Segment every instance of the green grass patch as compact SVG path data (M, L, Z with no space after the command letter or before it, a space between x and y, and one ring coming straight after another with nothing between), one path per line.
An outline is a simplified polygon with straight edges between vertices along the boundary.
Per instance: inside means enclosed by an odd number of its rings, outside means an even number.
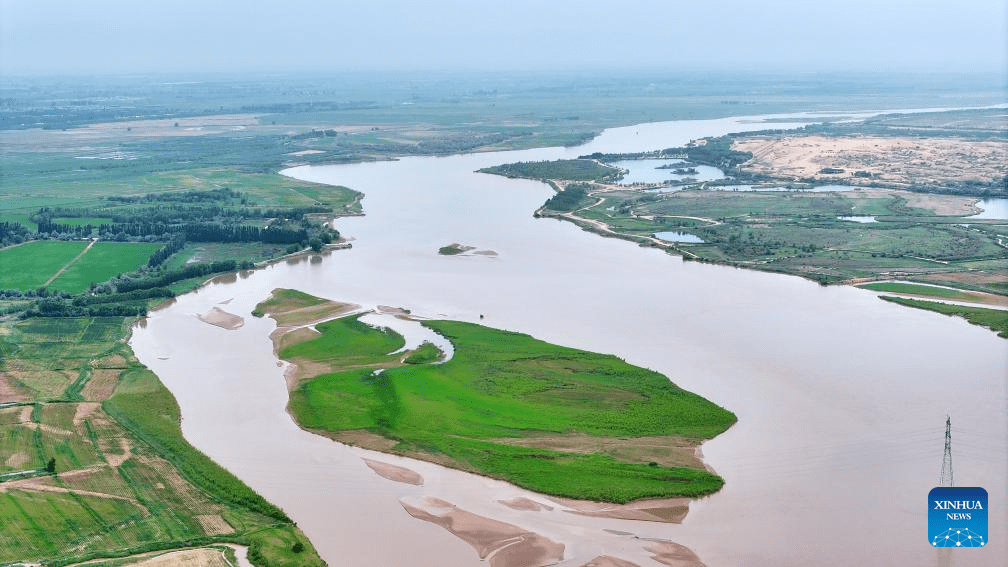
M1001 338L1008 338L1008 311L1003 310L947 304L929 301L887 296L880 296L881 299L906 306L933 311L947 315L963 317L971 324L986 327L996 332Z
M286 289L276 289L272 293L269 299L258 304L252 312L252 316L261 317L268 313L280 312L284 312L296 309L310 307L323 304L325 300L310 295L296 290Z
M654 467L620 461L604 454L578 454L509 445L501 440L533 435L578 433L609 437L672 435L704 440L718 434L735 422L735 415L700 397L675 386L663 375L625 363L616 357L551 345L528 336L460 322L428 321L423 324L453 341L454 357L442 365L405 365L376 374L360 365L386 363L386 353L402 341L349 317L319 326L321 337L283 349L282 358L304 357L331 363L336 372L313 379L292 394L290 408L303 427L333 431L365 429L398 441L397 451L413 454L434 453L445 454L464 468L548 494L621 503L647 497L697 496L719 490L722 479L705 471L678 467Z
M897 282L881 282L879 283L870 283L857 286L861 288L875 291L906 294L937 297L954 300L969 301L975 297L971 294L956 290L935 286Z
M51 277L83 251L87 244L86 242L36 241L0 250L0 289L16 289L24 291L39 288Z
M444 353L435 345L429 342L424 342L411 354L402 361L407 364L428 364L440 360L444 357Z
M104 282L119 274L131 272L145 264L150 256L163 245L155 243L128 243L96 242L91 249L75 262L50 285L52 289L77 294L87 290L92 283Z

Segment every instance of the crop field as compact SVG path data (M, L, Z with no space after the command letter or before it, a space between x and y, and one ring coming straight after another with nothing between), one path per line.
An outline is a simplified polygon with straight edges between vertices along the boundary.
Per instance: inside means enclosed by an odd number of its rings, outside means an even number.
M52 289L76 294L87 290L90 284L103 282L121 273L130 272L145 264L150 256L163 245L155 243L129 243L97 242L80 258L75 262L50 285Z
M0 249L0 289L16 289L24 291L39 288L62 268L84 250L86 242L37 241L17 246Z
M285 566L321 564L311 545L279 510L193 448L181 436L176 401L151 372L137 363L124 339L132 321L119 317L35 318L15 323L4 323L4 348L0 356L0 390L16 393L24 404L0 409L0 474L40 469L52 458L56 473L0 481L0 564L28 561L59 565L101 557L122 557L159 549L172 549L228 540L257 549L257 565ZM302 541L306 547L299 555L291 552L284 542Z
M622 503L640 498L703 495L719 490L722 480L700 468L663 466L657 463L627 462L599 452L581 453L514 445L511 440L544 435L584 434L596 437L632 439L647 436L676 436L697 441L718 435L736 420L733 414L700 397L680 389L662 375L627 364L617 358L551 345L524 335L459 322L426 320L424 324L453 341L454 357L446 363L396 365L375 376L373 368L390 366L389 352L401 346L404 339L390 331L371 328L354 318L344 318L318 325L321 336L281 349L280 357L290 360L311 360L329 365L334 372L316 377L292 392L290 407L302 427L332 431L368 430L399 442L394 451L424 458L447 459L456 467L507 480L525 488L553 495Z

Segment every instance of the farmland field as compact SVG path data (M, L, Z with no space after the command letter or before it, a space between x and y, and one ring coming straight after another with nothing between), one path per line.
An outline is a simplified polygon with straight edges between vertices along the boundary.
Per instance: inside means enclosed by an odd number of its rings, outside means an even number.
M152 253L163 245L155 243L127 243L97 242L91 249L75 262L51 284L52 289L75 294L87 290L90 284L103 282L121 273L130 272L145 264Z
M86 246L86 242L38 241L0 250L0 289L17 289L23 291L37 289L80 253Z

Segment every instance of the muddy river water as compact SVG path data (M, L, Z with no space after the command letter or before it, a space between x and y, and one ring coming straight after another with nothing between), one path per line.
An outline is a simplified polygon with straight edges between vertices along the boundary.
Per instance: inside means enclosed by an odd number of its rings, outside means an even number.
M798 278L687 262L657 250L585 232L569 223L531 217L551 192L544 184L475 173L480 167L522 160L554 159L598 151L641 151L678 145L701 136L766 127L748 118L654 124L609 130L585 146L291 169L288 176L362 190L366 216L338 220L336 226L354 245L315 262L282 263L205 287L152 314L130 341L141 361L155 371L180 402L185 438L287 512L307 534L331 566L474 566L482 563L473 548L437 525L413 518L402 507L434 496L471 512L510 523L565 545L563 565L579 566L604 553L644 566L655 565L646 538L671 540L691 548L707 566L872 565L1005 565L1008 533L1006 388L1008 341L965 321L882 302L871 293L845 287L824 287ZM300 430L285 411L287 397L282 366L271 350L272 320L251 318L251 308L280 286L373 308L379 304L406 308L421 316L465 320L527 333L550 342L612 354L663 373L679 384L736 412L738 424L702 447L706 462L726 479L723 491L693 503L682 525L584 517L547 499L503 483L425 463L348 447ZM961 549L941 562L927 540L927 496L940 474L946 414L952 417L956 485L985 487L990 493L990 544L982 550ZM421 487L377 476L361 458L408 467L425 478ZM216 307L245 318L244 326L231 330L204 323L198 316ZM497 255L439 256L437 248L456 241ZM550 505L552 510L514 510L499 502L521 496Z

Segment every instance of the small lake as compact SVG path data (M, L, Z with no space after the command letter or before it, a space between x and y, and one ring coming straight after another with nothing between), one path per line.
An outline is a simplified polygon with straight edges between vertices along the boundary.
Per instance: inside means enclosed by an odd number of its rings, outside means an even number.
M692 234L672 231L667 231L665 232L659 232L654 235L658 239L670 242L687 243L703 243L704 241L698 237Z
M981 200L975 205L984 210L980 213L967 218L984 219L989 219L1008 220L1008 198L990 198Z

